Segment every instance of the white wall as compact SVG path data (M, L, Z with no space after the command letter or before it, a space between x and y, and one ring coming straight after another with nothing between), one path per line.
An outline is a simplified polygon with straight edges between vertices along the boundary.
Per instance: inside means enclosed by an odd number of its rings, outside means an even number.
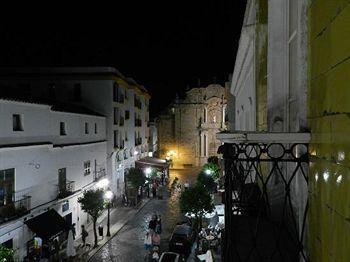
M50 106L2 100L0 98L0 117L1 121L0 136L0 145L26 143L50 142L54 144L84 143L94 141L106 140L106 135L105 118L97 116L79 114L64 112L59 112L50 110ZM20 114L22 119L23 131L13 131L13 127L12 118L13 114ZM67 135L63 136L60 136L60 122L65 122ZM89 123L90 131L88 135L85 134L85 122ZM98 127L98 133L94 134L94 124L96 123Z
M229 96L229 110L234 110L235 119L229 119L231 128L234 127L235 130L256 131L256 98L255 67L255 34L255 0L248 1L241 33L235 64L230 90L231 96ZM235 123L230 122L235 120Z

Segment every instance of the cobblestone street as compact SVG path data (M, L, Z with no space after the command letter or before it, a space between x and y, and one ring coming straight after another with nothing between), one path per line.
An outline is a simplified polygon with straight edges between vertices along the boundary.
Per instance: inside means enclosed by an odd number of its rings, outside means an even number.
M168 247L169 238L176 223L181 221L182 217L180 213L177 198L178 200L178 194L171 195L165 192L163 200L153 199L147 204L143 208L137 215L133 218L104 246L89 260L92 261L111 261L115 262L124 261L144 261L145 250L144 249L143 240L151 215L155 212L162 216L162 223L163 231L161 237L161 251L166 251ZM180 182L183 183L187 180L191 182L195 180L198 169L186 169L182 170L170 170L170 184L175 177L178 177Z

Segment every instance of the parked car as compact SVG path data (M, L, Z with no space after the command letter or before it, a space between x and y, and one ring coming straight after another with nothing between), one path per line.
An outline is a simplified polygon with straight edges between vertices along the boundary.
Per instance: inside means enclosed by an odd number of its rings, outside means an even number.
M180 224L182 225L176 225L170 239L169 246L169 251L170 251L185 255L186 257L191 253L191 249L192 245L195 235L190 225L184 224Z
M181 255L177 253L171 252L163 252L159 260L159 262L179 262L183 261L183 259Z

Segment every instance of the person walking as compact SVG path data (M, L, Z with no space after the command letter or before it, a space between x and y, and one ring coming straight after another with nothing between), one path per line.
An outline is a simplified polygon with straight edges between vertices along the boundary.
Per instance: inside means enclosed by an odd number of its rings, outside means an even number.
M156 197L157 189L157 185L155 181L152 185L152 195L154 199Z
M84 225L81 225L81 236L83 243L83 247L85 247L86 243L86 239L88 235L88 232L86 230Z
M152 237L152 243L153 247L160 247L160 234L156 233L158 232L153 232Z
M148 224L149 229L154 231L156 230L157 222L157 215L154 214L149 222L149 226Z
M144 246L147 252L148 251L152 249L152 235L149 229L148 231L147 229L146 234L144 238Z
M162 226L161 215L159 215L157 221L155 232L159 234L163 233L162 232Z

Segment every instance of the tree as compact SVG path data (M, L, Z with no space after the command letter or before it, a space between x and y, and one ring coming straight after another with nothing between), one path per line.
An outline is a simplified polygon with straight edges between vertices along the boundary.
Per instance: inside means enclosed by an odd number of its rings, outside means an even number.
M140 186L144 185L144 184L146 180L144 172L139 168L135 168L133 167L129 169L126 175L126 180L130 182L134 188L138 189Z
M105 207L104 195L104 191L102 189L92 190L92 189L84 192L83 197L78 198L78 202L80 203L82 210L83 210L91 216L93 221L94 237L94 247L97 247L97 240L96 223L98 218L102 213Z
M13 262L14 260L14 253L12 249L7 248L4 246L0 244L0 261Z
M207 174L203 171L199 173L197 177L197 182L203 185L209 192L210 193L214 193L216 191L217 185L212 175L211 174Z
M218 167L219 163L219 160L217 156L210 156L209 158L208 156L207 163L211 163L217 165Z
M201 227L202 223L202 218L205 212L209 213L214 211L214 207L211 196L206 188L200 183L196 183L193 187L183 191L181 195L179 200L180 208L181 212L186 213L190 213L195 215L195 227L197 231Z

